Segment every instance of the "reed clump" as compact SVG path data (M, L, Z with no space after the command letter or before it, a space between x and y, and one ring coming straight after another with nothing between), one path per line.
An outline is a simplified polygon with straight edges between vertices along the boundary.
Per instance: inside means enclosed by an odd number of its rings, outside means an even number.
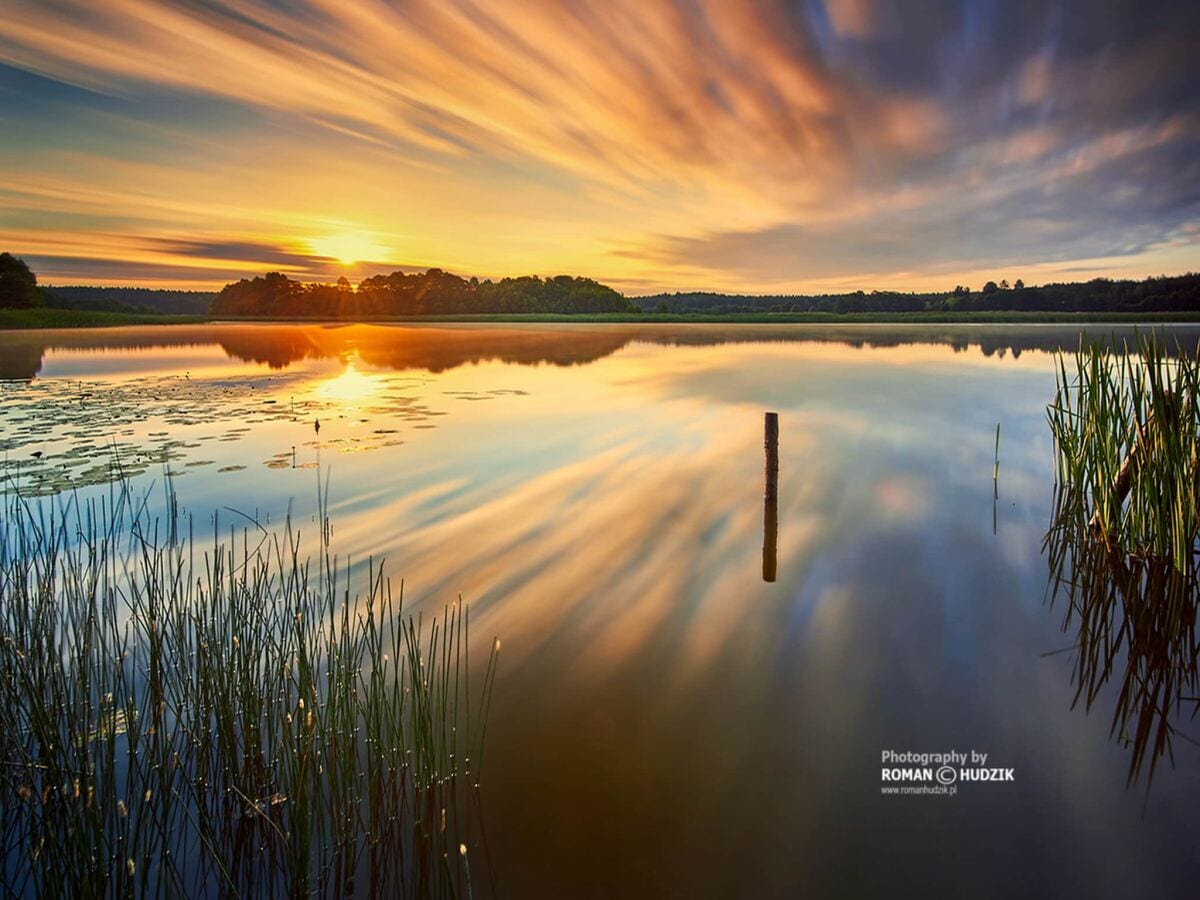
M225 533L214 518L211 541L196 537L168 482L165 511L152 515L150 497L135 497L126 481L87 501L73 494L33 501L7 491L0 526L0 834L5 895L50 897L237 896L469 896L484 876L477 790L487 712L496 672L498 643L471 690L468 611L456 603L437 621L406 617L381 568L371 563L361 593L351 594L350 567L332 555L324 498L313 524L318 550L309 557L291 515L275 533L250 520Z
M1067 599L1065 627L1076 635L1076 702L1083 701L1089 710L1109 681L1117 682L1117 700L1111 730L1132 751L1129 775L1131 784L1148 764L1150 778L1161 755L1173 756L1172 738L1183 736L1176 725L1181 711L1196 713L1199 677L1196 622L1200 577L1200 367L1196 353L1167 353L1162 344L1144 335L1122 353L1091 345L1059 358L1057 392L1048 412L1056 459L1055 509L1045 545L1050 567L1050 595Z

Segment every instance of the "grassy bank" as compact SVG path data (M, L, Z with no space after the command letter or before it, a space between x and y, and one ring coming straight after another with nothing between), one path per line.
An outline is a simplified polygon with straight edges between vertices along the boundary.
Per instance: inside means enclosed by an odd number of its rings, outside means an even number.
M1161 323L1200 322L1200 312L1135 314L1113 313L1060 314L1039 312L889 313L747 313L711 315L686 313L602 314L489 314L363 318L338 320L325 317L292 317L284 318L175 316L150 314L142 315L74 310L46 309L20 310L0 309L0 330L99 327L130 325L161 325L227 322L280 324L343 322L392 324L498 323L643 324L647 323L766 324L1007 324Z
M351 592L348 570L329 551L330 524L322 512L312 524L320 545L313 559L302 555L299 531L290 519L275 534L242 517L224 540L214 520L211 542L196 538L168 483L164 513L152 514L150 498L133 496L124 484L86 505L73 496L30 502L8 491L0 525L0 830L4 895L59 897L192 896L470 896L484 874L475 811L488 703L496 670L496 643L481 681L470 685L466 610L452 605L441 622L405 619L384 575L373 565L360 597Z
M17 309L1 308L0 313L0 330L108 327L125 325L170 324L182 324L204 322L208 318L201 316L174 316L154 314L134 314L50 308Z

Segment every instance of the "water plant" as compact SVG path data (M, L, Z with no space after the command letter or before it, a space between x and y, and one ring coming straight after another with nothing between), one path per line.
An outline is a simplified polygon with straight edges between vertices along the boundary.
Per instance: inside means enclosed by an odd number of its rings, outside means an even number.
M997 422L995 434L994 460L993 475L993 535L997 534L998 530L998 502L999 498L998 485L999 465L1000 423Z
M994 493L998 494L999 455L1000 435L1000 423L998 422L996 426L995 435L994 457L993 480L995 489Z
M1072 356L1059 357L1057 392L1047 411L1055 445L1055 509L1044 544L1050 567L1050 596L1067 600L1065 627L1076 634L1075 699L1090 709L1110 680L1118 684L1111 732L1131 749L1129 780L1131 784L1148 764L1148 780L1164 753L1173 759L1173 737L1186 738L1177 725L1181 711L1200 711L1196 617L1200 594L1200 366L1197 356L1142 335L1122 353L1097 345L1083 346Z
M402 614L402 586L395 596L381 566L369 561L361 595L351 593L352 566L332 555L330 524L320 490L312 556L291 514L277 532L243 516L227 533L214 515L211 542L198 537L168 478L164 504L120 481L99 492L32 500L11 489L4 494L0 529L0 888L9 896L141 897L176 896L468 896L487 879L477 801L482 745L498 659L496 641L472 691L468 610L456 602L430 623Z

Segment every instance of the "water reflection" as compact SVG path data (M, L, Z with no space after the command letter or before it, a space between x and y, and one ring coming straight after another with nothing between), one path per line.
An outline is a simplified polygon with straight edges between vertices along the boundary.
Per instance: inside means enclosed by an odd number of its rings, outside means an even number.
M494 360L527 365L546 363L563 366L593 361L617 351L631 339L627 333L568 326L513 327L459 326L390 327L353 325L337 326L295 325L219 325L0 333L0 379L27 380L38 375L47 354L89 352L99 355L130 350L168 350L209 346L220 348L228 357L280 370L307 360L339 360L355 355L368 365L393 370L423 370L436 373L464 365Z
M496 689L483 791L497 881L506 896L701 896L886 895L898 878L934 894L1173 896L1198 873L1187 822L1200 798L1200 766L1184 757L1146 804L1123 790L1128 756L1108 740L1108 720L1071 713L1070 659L1043 655L1063 643L1043 604L1046 573L1041 545L1052 504L1045 406L1055 391L1050 349L1077 346L1079 329L526 326L345 327L231 326L193 330L203 354L182 347L84 354L45 334L42 376L19 392L71 378L118 385L188 367L194 382L259 382L235 407L273 409L234 442L220 440L233 427L159 422L163 412L127 426L188 442L179 465L202 454L214 464L189 470L177 489L195 507L302 511L316 474L291 468L291 451L332 471L332 517L339 545L404 577L409 610L435 610L460 594L470 603L472 634L502 636L505 656ZM877 760L880 749L943 750L978 748L1019 773L1015 784L963 793L952 802L880 796ZM771 517L764 466L764 409L779 412L775 583L766 583ZM315 447L312 415L289 416L289 396L329 402ZM383 429L397 443L365 453L335 453ZM996 423L1004 423L1004 492L993 481ZM249 468L217 477L215 468L240 462ZM284 468L262 467L275 454L287 454ZM941 848L940 866L929 867L929 847ZM34 447L22 436L13 455Z
M1063 628L1073 639L1075 702L1090 710L1105 693L1110 682L1117 684L1111 732L1130 753L1129 783L1145 772L1148 785L1162 756L1175 760L1175 739L1196 743L1180 726L1200 710L1200 642L1196 626L1200 595L1200 556L1195 509L1200 476L1195 433L1200 420L1195 402L1196 380L1182 363L1168 368L1158 360L1118 381L1102 377L1094 363L1081 363L1077 380L1061 388L1049 413L1055 433L1060 484L1056 484L1054 513L1045 543L1050 572L1049 596L1067 604Z
M591 363L637 342L672 346L712 346L734 343L832 343L858 348L944 346L959 354L976 349L985 357L1018 358L1029 350L1053 351L1076 349L1082 334L1096 340L1125 340L1135 334L1133 326L1109 325L814 325L578 325L566 324L540 325L436 324L415 326L339 325L218 325L0 332L0 380L29 380L39 375L47 354L85 352L100 356L115 352L218 347L231 358L280 370L306 360L344 359L355 353L368 365L395 370L421 370L437 373L468 364L496 361L526 365L549 364L564 366ZM1195 346L1200 326L1171 326L1186 346Z
M1110 733L1130 754L1128 779L1131 784L1145 769L1152 780L1159 760L1166 754L1174 764L1174 739L1195 743L1178 725L1200 711L1200 651L1196 623L1200 595L1194 570L1180 571L1168 557L1132 552L1101 539L1090 527L1078 528L1072 488L1056 488L1056 512L1046 542L1051 573L1050 596L1067 604L1062 628L1073 638L1075 699L1089 710L1104 696L1110 681L1117 683Z

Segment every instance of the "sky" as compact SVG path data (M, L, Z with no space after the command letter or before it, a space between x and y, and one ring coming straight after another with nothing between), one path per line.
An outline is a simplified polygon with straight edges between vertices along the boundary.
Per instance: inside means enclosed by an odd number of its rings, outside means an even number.
M309 281L436 266L466 276L586 274L630 294L696 289L754 293L834 292L861 289L938 290L1005 278L1031 284L1200 271L1200 4L1192 0L794 0L32 0L0 0L0 248L26 258L44 284L98 284L209 289L273 269Z

